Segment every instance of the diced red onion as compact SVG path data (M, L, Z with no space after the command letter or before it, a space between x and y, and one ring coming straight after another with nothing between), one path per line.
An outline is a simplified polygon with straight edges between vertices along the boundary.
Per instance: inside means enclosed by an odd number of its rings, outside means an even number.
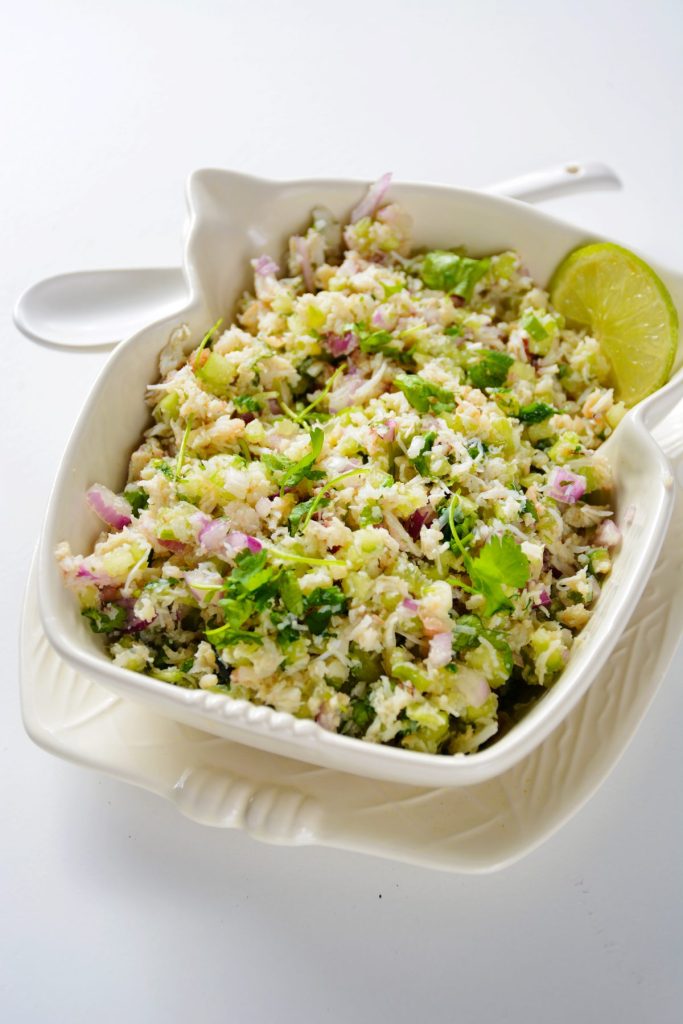
M317 724L328 731L333 732L337 732L338 720L338 716L335 712L330 710L327 704L323 703L315 718Z
M350 369L348 373L340 377L335 388L329 393L328 405L330 412L337 413L347 406L350 405L354 394L366 383L364 378L357 375L357 371Z
M272 414L277 415L281 413L282 411L281 405L278 399L272 398L268 400L269 409Z
M198 533L198 540L201 546L205 551L218 554L223 550L229 531L229 525L227 521L223 519L213 519L200 513L192 517L193 524L199 526Z
M87 492L86 496L88 503L94 512L108 525L115 529L120 530L132 522L131 508L127 501L113 492L102 484L95 484Z
M564 468L556 467L551 474L548 481L547 494L557 500L569 504L575 504L586 492L586 482L584 477Z
M262 545L260 541L254 537L246 534L240 531L230 531L225 539L228 546L234 551L238 551L247 548L253 553L259 553L262 549Z
M535 602L536 606L548 607L551 603L551 599L549 594L544 588L538 595Z
M621 541L621 532L615 522L611 519L604 519L596 531L595 538L596 543L607 548L615 547Z
M187 549L187 545L183 542L177 540L161 539L158 541L160 545L173 553L182 553Z
M389 443L393 442L395 440L397 424L394 419L389 419L383 424L381 424L373 428L374 432L383 440Z
M295 245L299 257L303 281L308 292L315 292L315 283L306 241L304 238L299 236L295 240Z
M473 671L468 671L461 668L458 672L455 678L456 684L458 689L470 707L481 707L486 701L490 695L491 691L489 686L484 676L480 673Z
M89 582L100 588L108 587L112 585L112 580L110 576L106 574L96 574L81 564L75 574L75 579L82 581Z
M420 537L420 533L423 525L428 525L434 520L434 510L430 507L424 506L411 514L407 519L403 521L406 531L413 541L418 541Z
M280 271L279 265L269 256L265 254L257 258L251 260L251 264L256 274L262 276L272 276L277 275Z
M349 222L353 224L366 217L372 217L380 206L391 181L392 173L386 173L376 182L370 186L365 196L353 210Z
M386 329L389 325L385 318L381 308L377 308L372 315L371 321L372 325L381 329Z
M337 357L342 355L346 355L358 348L358 339L354 331L349 331L342 335L338 335L333 333L327 334L322 339L324 344L332 356Z
M431 666L435 668L440 668L450 663L452 656L452 634L449 632L441 632L432 637L430 641L428 659Z
M406 610L412 613L417 613L419 608L418 604L413 598L407 598L402 601L402 607Z

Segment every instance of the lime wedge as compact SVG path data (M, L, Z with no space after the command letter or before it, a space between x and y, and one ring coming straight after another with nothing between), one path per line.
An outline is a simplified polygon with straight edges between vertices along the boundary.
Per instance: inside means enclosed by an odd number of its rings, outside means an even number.
M586 328L598 342L611 364L616 397L631 407L664 384L671 372L678 345L678 317L670 295L657 274L642 260L630 251L611 243L597 243L579 248L566 257L553 274L549 288L552 305L572 323Z

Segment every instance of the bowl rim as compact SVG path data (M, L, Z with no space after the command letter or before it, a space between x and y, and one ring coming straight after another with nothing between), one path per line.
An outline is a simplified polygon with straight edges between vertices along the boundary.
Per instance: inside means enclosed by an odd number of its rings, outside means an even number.
M189 212L183 249L183 272L188 289L188 300L176 311L149 324L114 348L91 388L66 445L47 503L40 540L39 561L39 607L47 638L63 659L90 675L132 695L134 690L172 714L174 707L244 733L239 740L256 746L259 736L267 747L269 738L283 737L300 747L302 761L316 761L315 752L338 760L359 761L356 768L351 762L343 770L371 776L364 761L387 767L376 774L384 778L393 776L388 765L410 768L399 772L403 782L412 773L420 786L419 775L428 775L446 785L473 784L505 771L543 741L585 693L621 635L621 628L611 628L601 646L601 655L566 689L557 691L565 674L536 703L533 710L490 747L469 754L443 755L418 752L365 741L325 730L312 720L303 720L270 707L200 690L187 690L114 665L103 652L100 658L82 647L60 628L59 610L53 607L43 581L55 567L49 529L56 515L66 467L82 446L84 429L95 411L101 387L120 361L126 360L139 337L169 321L179 322L206 305L193 253L198 230L204 220L198 190L214 176L237 179L241 185L267 190L274 197L278 190L294 187L309 194L314 205L317 191L323 186L347 190L367 188L367 181L345 178L270 179L221 168L204 168L193 171L187 179L186 196ZM517 200L482 190L425 182L394 182L391 189L404 193L426 193L455 197L492 209L512 206L524 209L525 215L549 229L581 232L585 229ZM666 532L673 503L673 488L662 487L657 524L637 563L638 574L611 604L622 608L626 597L636 601L642 593ZM657 407L665 405L671 387L683 381L683 370L665 387L630 412L627 419L646 442L660 478L670 475L670 464L650 434L651 421L658 420ZM600 237L585 231L586 237Z

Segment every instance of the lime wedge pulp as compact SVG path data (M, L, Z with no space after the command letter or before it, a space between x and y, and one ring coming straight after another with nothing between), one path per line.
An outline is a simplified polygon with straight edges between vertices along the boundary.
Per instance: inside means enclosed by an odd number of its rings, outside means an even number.
M670 295L662 281L646 263L630 251L611 243L596 243L579 248L566 257L554 272L549 287L552 305L569 321L586 329L598 342L611 364L616 397L631 407L663 385L669 377L678 348L678 316Z

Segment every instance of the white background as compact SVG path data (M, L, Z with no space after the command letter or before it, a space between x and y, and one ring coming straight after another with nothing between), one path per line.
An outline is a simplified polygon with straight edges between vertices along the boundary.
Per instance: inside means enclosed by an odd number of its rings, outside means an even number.
M569 159L603 159L622 174L625 192L556 200L554 211L683 268L682 195L683 5L677 0L560 3L492 0L347 0L339 2L129 0L98 2L8 0L0 5L0 177L3 211L0 232L0 296L3 308L2 417L2 614L0 914L0 1018L4 1022L247 1022L446 1021L671 1024L681 1007L681 911L683 658L680 654L625 758L589 805L544 847L503 873L482 877L451 876L330 850L267 848L240 834L202 829L153 796L55 760L30 744L19 722L16 651L20 598L49 487L69 430L105 356L54 351L26 342L9 322L17 294L36 279L68 269L178 263L186 174L200 165L226 166L277 177L326 175L371 178L390 168L400 178L478 185Z

